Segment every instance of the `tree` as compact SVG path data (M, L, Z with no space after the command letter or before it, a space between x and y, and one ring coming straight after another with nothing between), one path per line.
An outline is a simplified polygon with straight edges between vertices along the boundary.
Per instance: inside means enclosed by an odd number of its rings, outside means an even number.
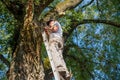
M106 16L101 10L102 8L98 6L105 3L105 1L98 2L100 1L96 0L97 4L97 7L93 6L96 8L94 9L99 9L100 14L99 14L97 19L96 20L92 14L90 14L92 18L87 17L82 14L82 10L83 8L83 12L85 7L88 7L94 2L96 1L92 0L91 1L87 3L89 4L83 3L82 2L84 1L80 0L76 0L70 1L72 0L59 1L55 4L51 5L50 3L56 3L52 1L54 0L21 0L23 1L17 0L12 0L4 1L6 0L1 0L1 1L6 7L9 11L10 12L8 13L13 15L15 20L16 20L16 24L14 36L14 41L17 41L13 43L12 42L13 47L13 51L12 60L10 64L10 68L8 72L8 79L11 80L44 80L44 73L41 55L42 55L41 51L42 45L42 38L41 33L43 26L44 28L44 23L45 23L51 18L60 19L60 17L63 21L62 17L63 18L68 20L62 22L64 22L68 23L68 24L64 32L64 36L66 44L68 44L69 38L72 34L70 33L75 31L75 29L80 30L76 28L81 24L92 23L103 23L109 25L111 25L118 28L120 27L120 25L117 21L119 20L114 21L110 21L113 19L111 18L110 20L106 19L103 18L109 16L109 15ZM65 56L73 58L73 60L78 60L76 56L69 55L67 51L66 51L68 47L70 49L70 44L65 46L64 54ZM3 55L0 56L1 57L0 59L9 66L9 62L5 59ZM87 8L89 9L85 12L89 14L89 12L88 11L92 8ZM88 70L87 70L90 75L92 76L92 73ZM82 4L87 4L85 5L81 7L80 5ZM79 48L79 45L73 45L75 46ZM83 62L78 61L79 63L83 64ZM86 66L87 65L83 65L82 68ZM100 18L99 17L99 16L105 16ZM46 8L50 9L51 10L47 10ZM47 13L45 13L45 9L46 10ZM107 10L104 11L107 13ZM77 6L78 8L78 9L76 8ZM86 58L83 59L86 60ZM93 70L93 68L90 69ZM108 1L111 2L113 1ZM118 3L113 3L116 4ZM39 17L40 15L40 19Z
M40 23L41 23L39 26L38 21L37 16L38 18L38 16L44 8L46 6L49 4L49 1L45 1L42 2L46 4L41 5L42 1L38 2L38 4L34 5L34 1L33 0L23 1L25 2L15 1L7 1L2 0L2 1L14 16L17 20L20 23L18 23L20 30L19 34L16 36L19 36L16 44L17 44L15 48L16 48L14 52L13 53L13 60L12 60L10 68L8 74L8 79L11 80L35 80L35 79L39 80L43 80L44 78L43 67L42 63L40 59L41 44L42 44L41 29L42 26L41 25L46 20L44 17L44 20L39 22ZM72 6L74 6L78 4L81 0L79 2L79 0L71 4L71 2L69 1L64 1L69 5L62 6L60 9L61 4L65 4L64 3L60 3L56 8L56 9L58 13L65 10L66 9ZM51 18L49 17L52 16L50 12L48 15L50 14L50 16L45 17L47 18ZM55 13L55 9L54 12L52 12L52 14ZM43 7L40 9L38 8ZM25 12L26 10L26 14ZM52 0L50 1L51 2ZM27 5L24 5L25 4Z

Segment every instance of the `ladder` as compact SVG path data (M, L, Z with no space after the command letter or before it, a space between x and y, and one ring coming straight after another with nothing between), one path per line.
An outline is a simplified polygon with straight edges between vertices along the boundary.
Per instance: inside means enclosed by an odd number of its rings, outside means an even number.
M50 62L54 76L55 80L65 80L62 76L61 74L60 76L60 74L57 70L54 63L51 53L50 54L49 44L48 40L47 35L44 30L42 33L42 35L44 44L46 48L47 52Z

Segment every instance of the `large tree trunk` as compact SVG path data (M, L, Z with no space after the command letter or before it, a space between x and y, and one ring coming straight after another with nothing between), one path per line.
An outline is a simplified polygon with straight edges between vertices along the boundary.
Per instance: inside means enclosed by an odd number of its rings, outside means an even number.
M41 34L40 30L41 31L40 27L37 26L39 25L37 25L33 16L34 14L33 10L34 8L33 4L33 0L29 0L27 4L26 10L26 14L25 16L23 25L21 27L23 28L21 28L19 37L18 44L16 47L15 51L13 55L13 60L12 60L9 72L9 76L8 79L11 80L44 80L43 66L41 60L40 56L41 48L42 38Z

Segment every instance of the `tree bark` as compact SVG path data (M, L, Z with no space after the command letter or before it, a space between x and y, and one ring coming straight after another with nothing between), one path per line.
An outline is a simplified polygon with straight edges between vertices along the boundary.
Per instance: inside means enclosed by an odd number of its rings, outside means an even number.
M84 0L65 0L61 2L56 5L54 9L50 10L45 16L43 20L43 21L47 21L51 19L51 18L55 18L56 20L56 18L62 16L60 15L64 15L66 10L73 9L74 8L82 2Z
M20 29L19 36L15 50L13 54L13 60L11 62L10 68L8 72L8 80L44 80L44 72L43 67L40 56L41 54L41 47L42 41L41 30L41 26L38 26L38 16L49 3L53 1L54 0L47 0L44 2L48 3L43 6L45 7L40 8L42 6L42 4L38 5L34 5L33 0L28 0L27 6L26 3L19 2L9 1L1 0L5 5L8 10L12 13L17 21L20 22ZM56 14L56 16L59 15L59 12L67 10L69 7L69 9L74 7L79 4L82 0L75 0L74 3L75 4L70 4L73 3L69 0L65 0L64 2L60 3L58 7L56 6L54 10L51 12L47 14L43 20L40 20L40 22L45 22L50 19L51 16L55 16L50 13ZM26 8L26 14L24 11ZM64 7L62 6L64 3ZM60 6L61 8L61 9L59 8ZM36 10L39 9L41 10ZM57 15L56 13L57 11ZM36 16L37 14L37 18ZM24 17L24 21L23 19ZM46 19L47 18L49 19Z
M41 32L41 30L36 23L36 21L35 21L33 16L34 14L34 9L33 11L34 7L33 0L28 0L27 6L26 9L26 14L24 18L24 22L22 26L21 25L22 29L20 31L20 35L18 41L18 46L17 44L16 49L13 55L13 60L12 60L8 75L8 79L11 80L44 80L44 72L43 67L40 56L41 48L42 38L40 30Z

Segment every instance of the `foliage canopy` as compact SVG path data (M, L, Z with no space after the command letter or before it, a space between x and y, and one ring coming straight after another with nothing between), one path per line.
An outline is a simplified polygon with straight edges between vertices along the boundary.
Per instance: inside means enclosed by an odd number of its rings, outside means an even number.
M63 54L67 65L73 74L73 78L76 80L91 80L89 79L98 80L104 79L111 80L119 80L120 78L120 57L119 59L120 53L120 27L112 25L112 23L106 23L110 21L111 21L115 24L119 24L120 20L120 4L119 6L120 1L118 0L88 0L84 1L84 0L78 5L73 9L71 9L67 10L65 15L57 18L58 20L61 24L64 31L65 45L64 52ZM5 80L6 80L6 73L9 67L8 65L6 66L6 61L1 59L4 58L8 61L10 62L12 58L12 53L15 46L16 41L14 40L16 32L18 27L16 19L15 19L13 14L11 14L11 12L7 10L4 4L0 1L0 50L0 54L2 57L0 60L0 79ZM45 8L39 17L39 19L44 18L46 13L53 9L56 5L58 3L62 1L63 0L54 0L50 5ZM46 68L44 69L50 69L49 62L47 58L46 53L44 46L43 44L42 46L42 50L44 63ZM35 0L35 5L39 5L39 0ZM26 0L22 0L22 4L26 2ZM15 0L11 0L9 1L13 1ZM69 37L67 36L65 35L69 35ZM101 21L104 20L103 22Z

